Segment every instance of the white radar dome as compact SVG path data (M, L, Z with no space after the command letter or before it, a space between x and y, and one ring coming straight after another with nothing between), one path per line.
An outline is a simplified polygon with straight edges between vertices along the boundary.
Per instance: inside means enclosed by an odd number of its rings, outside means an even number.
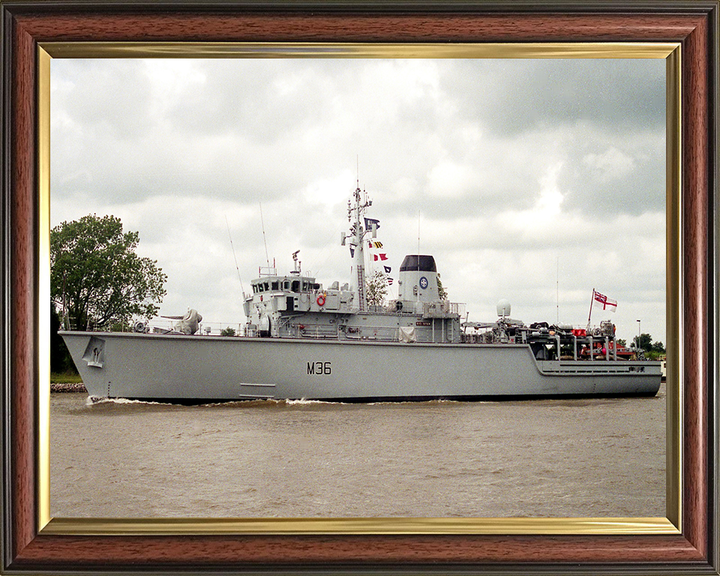
M498 316L505 317L510 316L511 310L511 305L509 301L505 299L501 299L497 304L497 312Z

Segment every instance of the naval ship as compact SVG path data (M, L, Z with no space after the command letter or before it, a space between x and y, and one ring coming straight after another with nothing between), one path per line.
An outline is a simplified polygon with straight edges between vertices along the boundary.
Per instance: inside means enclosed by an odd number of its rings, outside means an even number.
M596 329L535 323L527 325L510 317L510 303L503 300L497 304L498 318L492 322L463 322L463 305L448 301L440 287L435 259L431 255L413 254L405 256L398 274L398 298L380 307L367 295L365 246L377 235L378 221L365 216L372 202L358 185L348 205L349 232L341 233L341 244L349 248L352 262L349 283L333 282L327 289L312 276L303 274L297 252L293 254L294 268L286 274L278 274L276 268L261 269L243 303L247 321L240 337L197 333L202 317L192 309L171 329L150 329L146 323L136 323L134 332L60 331L91 399L116 398L185 403L200 403L262 399L297 399L356 402L450 399L458 400L654 396L661 384L661 363L633 358L615 342L615 325L605 321Z

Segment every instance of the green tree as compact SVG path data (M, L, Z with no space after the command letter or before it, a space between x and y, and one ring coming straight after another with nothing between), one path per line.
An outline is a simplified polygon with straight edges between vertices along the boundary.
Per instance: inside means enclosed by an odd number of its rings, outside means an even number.
M652 344L652 352L655 352L659 354L663 354L667 352L663 343L659 341L657 341Z
M650 334L643 333L638 336L634 337L634 342L635 346L649 353L652 349L652 338Z
M51 304L51 343L50 345L51 371L55 373L77 372L68 350L61 336L57 333L60 328L60 319L55 309L55 306Z
M63 310L71 325L83 331L89 324L101 328L114 324L128 324L134 315L149 318L157 314L158 306L166 292L164 286L167 277L157 265L156 261L138 256L135 252L140 236L137 232L124 232L120 219L113 216L99 217L93 214L70 222L64 222L51 230L50 238L51 262L51 297L57 310Z
M366 281L366 300L368 305L377 306L383 306L388 290L386 276L380 271L375 270L372 274Z
M436 276L437 280L437 285L439 300L444 301L448 300L448 295L445 289L444 288L439 274Z

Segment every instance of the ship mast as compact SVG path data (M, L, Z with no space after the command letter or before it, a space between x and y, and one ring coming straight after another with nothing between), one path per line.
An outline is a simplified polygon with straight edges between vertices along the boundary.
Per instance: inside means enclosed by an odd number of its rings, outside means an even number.
M348 219L351 224L350 231L350 245L352 254L351 281L351 290L357 294L358 310L362 312L367 310L365 287L365 270L364 247L364 239L367 233L372 231L365 227L364 215L366 208L372 205L372 201L368 199L366 191L360 190L359 183L354 193L353 198L354 203L348 200Z

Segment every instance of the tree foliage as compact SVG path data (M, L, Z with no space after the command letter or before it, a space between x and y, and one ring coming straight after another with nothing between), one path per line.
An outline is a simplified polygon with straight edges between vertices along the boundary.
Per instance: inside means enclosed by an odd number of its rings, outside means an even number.
M51 370L54 373L58 373L77 372L68 350L62 338L58 333L61 325L60 320L54 306L51 304L50 318L51 324L50 348Z
M437 285L439 300L444 301L448 300L448 295L444 287L440 278L440 277L439 273L436 277L437 279Z
M666 349L664 345L661 341L657 341L653 342L651 334L643 333L634 338L633 342L636 348L638 347L638 339L639 341L639 348L643 351L648 354L649 357L653 358L664 355L666 353Z
M662 354L667 352L663 343L659 341L657 341L652 344L652 351L655 352Z
M387 280L383 272L375 270L369 278L366 279L366 300L368 305L377 306L382 306L385 302L385 297L388 291Z
M166 293L164 286L167 277L152 259L137 256L136 251L140 235L136 232L124 232L120 219L113 216L99 217L93 214L70 222L64 222L51 230L50 238L51 260L51 297L57 310L66 310L70 323L77 329L85 329L89 324L99 328L118 323L127 324L134 315L149 318L157 314L158 305Z
M635 348L639 348L649 353L652 349L652 338L650 334L644 333L639 335L639 337L636 336L634 339Z

